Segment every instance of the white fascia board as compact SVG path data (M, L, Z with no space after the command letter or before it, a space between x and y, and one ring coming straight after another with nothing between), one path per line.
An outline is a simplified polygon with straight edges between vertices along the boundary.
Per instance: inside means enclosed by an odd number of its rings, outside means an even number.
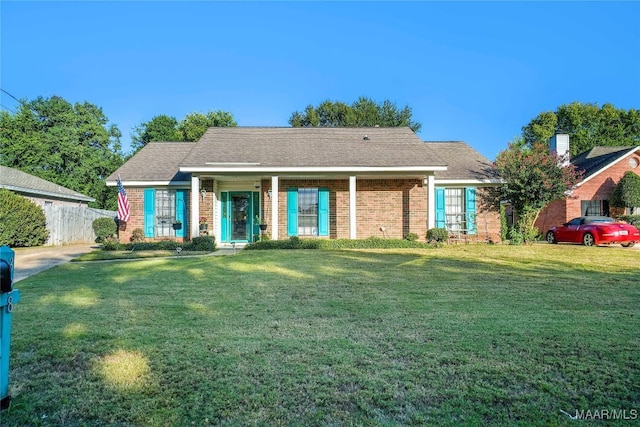
M447 166L416 166L394 167L249 167L213 167L207 166L203 167L199 166L192 166L190 167L180 167L180 172L199 173L272 173L276 174L281 173L374 173L389 172L393 173L402 172L410 172L419 173L441 171L447 171Z
M72 201L94 202L96 199L89 196L58 193L40 190L24 187L15 186L9 185L0 185L0 188L2 188L13 191L19 193L24 193L29 194L35 196L45 196Z
M576 188L587 182L591 179L603 172L607 169L611 167L615 164L622 160L627 158L632 155L637 151L640 150L640 146L635 146L637 147L632 148L628 153L614 161L608 164L586 178L575 186Z
M504 184L506 181L502 180L492 179L480 180L474 179L476 180L452 179L435 179L435 185L475 185L496 186Z
M121 181L126 190L126 186L137 187L164 186L181 187L191 187L191 181ZM106 181L106 185L109 187L113 187L117 186L117 181Z

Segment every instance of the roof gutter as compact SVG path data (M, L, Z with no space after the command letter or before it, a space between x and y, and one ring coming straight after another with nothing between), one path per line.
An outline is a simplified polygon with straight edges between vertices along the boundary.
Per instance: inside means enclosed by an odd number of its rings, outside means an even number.
M87 196L81 195L70 195L66 194L35 190L35 189L16 186L8 185L0 185L0 188L4 188L16 192L30 194L36 196L45 196L54 197L58 199L62 199L80 201L89 202L93 202L97 199Z
M447 166L419 166L387 167L370 166L364 167L274 167L270 166L262 167L237 167L233 166L229 167L201 166L184 166L179 168L179 172L196 173L294 173L385 173L412 172L417 173L424 172L447 171Z

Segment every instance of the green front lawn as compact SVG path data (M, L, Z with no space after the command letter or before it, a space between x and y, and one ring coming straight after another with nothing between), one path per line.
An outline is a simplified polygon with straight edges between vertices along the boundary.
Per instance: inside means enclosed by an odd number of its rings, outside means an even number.
M432 249L411 249L376 251L244 251L235 256L162 258L123 262L69 263L17 283L23 300L15 306L10 381L12 408L0 414L2 426L63 426L344 425L545 425L577 423L561 412L624 410L627 417L640 411L640 253L634 250L560 245L509 246L461 245Z

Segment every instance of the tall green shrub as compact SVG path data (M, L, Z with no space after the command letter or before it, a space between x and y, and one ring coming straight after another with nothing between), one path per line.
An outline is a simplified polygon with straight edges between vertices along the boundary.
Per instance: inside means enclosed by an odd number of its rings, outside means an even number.
M38 246L44 244L50 232L46 229L46 218L43 209L33 202L6 189L0 189L0 245L7 245L13 247L23 247Z
M102 243L106 239L115 235L117 231L117 225L114 219L107 217L103 217L94 220L92 224L93 229L96 236L95 242Z
M631 171L627 171L616 186L613 191L610 197L610 205L614 207L627 208L631 210L630 214L635 214L634 210L640 206L640 176Z

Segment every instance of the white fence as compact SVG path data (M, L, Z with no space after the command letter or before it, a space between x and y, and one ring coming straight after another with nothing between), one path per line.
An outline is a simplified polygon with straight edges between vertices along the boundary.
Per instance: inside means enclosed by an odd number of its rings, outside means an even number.
M92 224L95 219L104 217L115 218L116 211L103 210L85 207L69 206L56 206L52 205L43 207L46 218L47 228L49 231L49 237L45 243L46 246L61 245L80 243L94 243L96 237L93 229Z

